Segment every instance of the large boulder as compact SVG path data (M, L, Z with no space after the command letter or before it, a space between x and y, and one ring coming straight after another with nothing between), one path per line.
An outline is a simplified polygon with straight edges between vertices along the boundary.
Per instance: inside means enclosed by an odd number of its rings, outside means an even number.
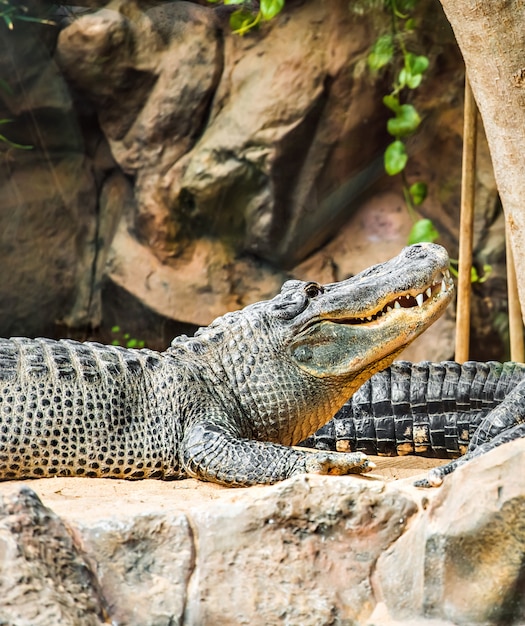
M176 482L65 478L0 484L0 616L10 624L59 624L63 626L108 623L132 626L251 624L265 626L278 624L375 626L379 625L478 626L520 625L524 620L523 584L525 481L522 475L525 446L518 440L475 460L448 477L440 489L422 490L411 486L412 476L433 464L432 460L413 458L378 458L377 473L363 477L298 476L273 486L233 490L188 479Z
M525 461L525 447L523 441L519 440L498 449L463 467L446 480L436 497L424 502L424 509L404 535L379 558L375 574L377 593L390 608L393 617L402 621L423 615L433 618L444 619L460 626L474 624L521 624L525 618L524 586L523 571L525 560L525 482L522 469Z
M179 254L197 236L225 237L238 252L253 251L270 261L289 266L324 241L349 202L373 180L382 167L375 162L381 151L378 145L383 126L372 123L385 117L379 93L363 66L363 58L374 36L372 21L349 11L347 3L291 5L290 12L246 38L231 35L215 10L186 2L166 3L146 9L124 0L113 0L104 9L76 20L60 34L56 58L67 77L95 103L102 129L122 170L134 175L137 210L135 225L138 234L162 259Z
M52 511L44 506L35 493L29 488L18 485L6 485L2 490L0 511L0 623L21 626L48 626L52 624L99 626L106 618L105 601L94 572L65 523Z

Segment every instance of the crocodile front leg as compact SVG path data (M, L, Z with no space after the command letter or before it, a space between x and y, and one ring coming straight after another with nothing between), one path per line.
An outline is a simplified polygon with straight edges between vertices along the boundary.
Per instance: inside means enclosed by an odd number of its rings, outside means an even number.
M358 452L353 454L299 450L277 444L236 437L215 422L198 421L186 429L181 448L181 460L186 472L194 478L215 482L229 486L248 486L256 484L270 484L300 473L335 474L361 473L369 471L375 467L364 454Z

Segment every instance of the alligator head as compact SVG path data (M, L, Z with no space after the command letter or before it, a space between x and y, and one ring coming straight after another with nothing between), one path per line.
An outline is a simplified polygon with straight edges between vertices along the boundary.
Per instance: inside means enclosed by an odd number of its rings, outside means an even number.
M287 346L290 356L301 369L316 377L346 377L362 373L365 378L389 365L396 356L443 313L453 294L453 283L448 269L449 259L445 250L436 244L418 244L406 248L396 257L384 263L372 267L347 280L327 285L290 281L284 285L280 295L282 303L277 304L287 316L294 312L289 322L294 328ZM290 306L282 306L286 301L290 302Z

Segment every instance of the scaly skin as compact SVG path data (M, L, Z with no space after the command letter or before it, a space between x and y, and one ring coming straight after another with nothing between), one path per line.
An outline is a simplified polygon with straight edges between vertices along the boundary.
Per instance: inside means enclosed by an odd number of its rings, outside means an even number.
M455 459L446 465L431 470L427 478L417 482L417 486L439 486L446 475L473 458L506 442L525 435L525 365L520 363L468 362L461 364L450 362L435 363L425 362L415 364L404 361L398 361L366 382L345 404L329 423L323 427L303 444L326 450L356 451L387 456L413 454Z
M428 243L406 248L398 257L342 282L326 285L289 280L275 298L223 316L197 332L194 338L179 337L165 353L67 341L16 339L0 341L0 479L13 479L52 476L82 476L128 478L177 478L191 476L228 485L271 483L302 472L334 473L363 472L371 468L364 454L298 450L289 448L319 430L370 375L388 366L398 353L442 313L453 295L448 273L448 258L443 248Z

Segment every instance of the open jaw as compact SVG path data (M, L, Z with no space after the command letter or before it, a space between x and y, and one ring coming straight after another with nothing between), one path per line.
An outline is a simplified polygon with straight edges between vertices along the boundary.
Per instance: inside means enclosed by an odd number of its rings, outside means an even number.
M328 320L334 323L350 325L370 324L383 317L389 313L397 309L422 308L428 303L436 302L443 297L448 297L451 293L453 289L453 282L448 269L445 269L438 272L428 285L421 290L407 291L400 294L383 304L377 309L366 313L360 316L355 316Z
M350 395L372 374L390 365L399 353L438 318L445 309L453 294L453 282L447 269L442 268L425 284L422 280L417 287L401 292L394 291L377 302L377 307L339 316L317 317L300 332L294 335L289 347L291 356L296 365L309 374L319 379L328 378L339 379L344 394Z

